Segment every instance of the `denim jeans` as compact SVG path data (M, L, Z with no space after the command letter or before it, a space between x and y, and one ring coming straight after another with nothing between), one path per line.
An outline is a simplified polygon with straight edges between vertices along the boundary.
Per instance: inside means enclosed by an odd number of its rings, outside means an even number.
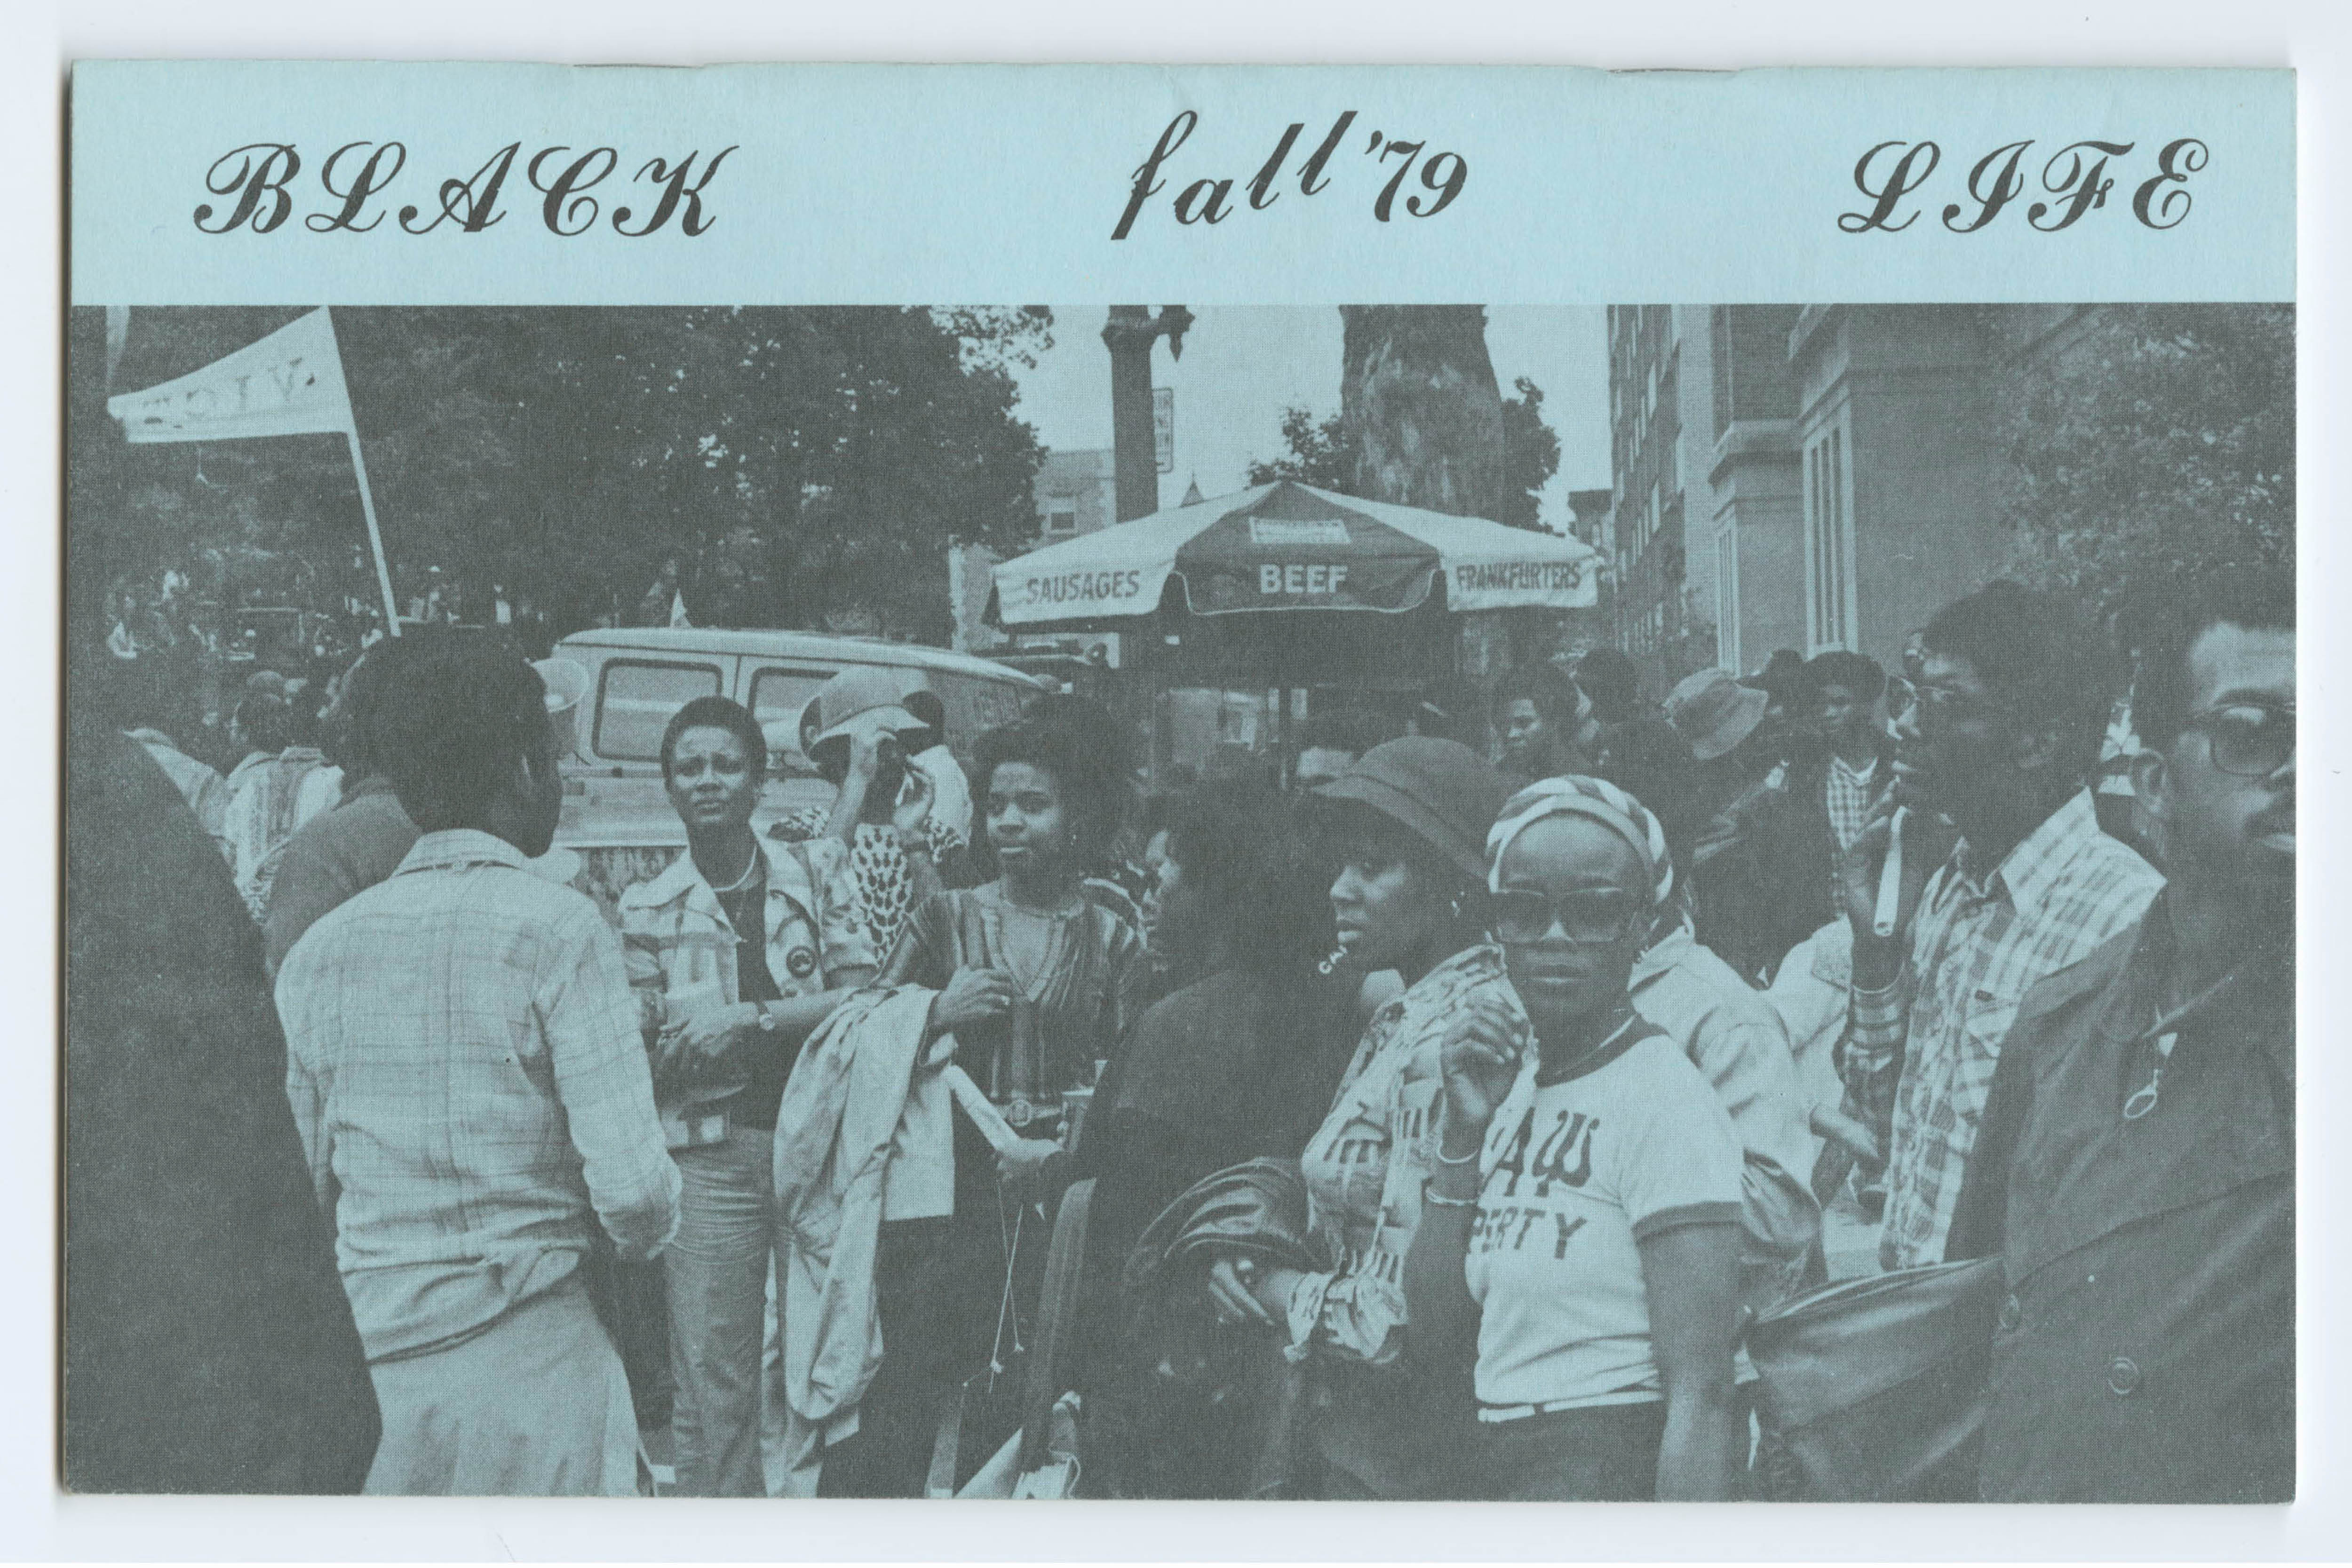
M763 1389L768 1381L762 1352L772 1245L772 1132L767 1129L731 1127L724 1142L673 1152L683 1181L680 1227L664 1255L671 1325L671 1360L676 1384L673 1426L677 1496L759 1497L766 1494L761 1453Z

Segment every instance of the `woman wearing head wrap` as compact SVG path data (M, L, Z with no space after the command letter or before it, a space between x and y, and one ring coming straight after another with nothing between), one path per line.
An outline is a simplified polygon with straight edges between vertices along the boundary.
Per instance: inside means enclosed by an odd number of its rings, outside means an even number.
M1472 1360L1480 1427L1469 1463L1473 1496L1517 1500L1702 1500L1728 1498L1737 1460L1732 1358L1738 1312L1740 1152L1727 1112L1682 1051L1634 1011L1627 979L1674 882L1656 820L1614 785L1573 775L1539 783L1511 799L1488 838L1492 913L1512 994L1475 1000L1444 1041L1435 1158L1403 1276L1412 1358L1433 1366Z
M1499 1004L1507 994L1499 952L1484 940L1484 838L1506 791L1495 772L1458 742L1416 735L1378 745L1313 795L1332 805L1342 865L1329 890L1339 934L1351 969L1399 971L1408 988L1372 1015L1328 1113L1299 1158L1318 1219L1329 1227L1342 1266L1328 1274L1221 1260L1212 1270L1211 1288L1228 1321L1257 1320L1287 1336L1293 1356L1307 1360L1315 1381L1302 1489L1308 1496L1401 1499L1453 1496L1454 1464L1471 1436L1460 1369L1423 1369L1402 1360L1405 1304L1399 1272L1422 1212L1419 1196L1435 1154L1433 1112L1440 1092L1439 1048L1451 1025L1483 998Z

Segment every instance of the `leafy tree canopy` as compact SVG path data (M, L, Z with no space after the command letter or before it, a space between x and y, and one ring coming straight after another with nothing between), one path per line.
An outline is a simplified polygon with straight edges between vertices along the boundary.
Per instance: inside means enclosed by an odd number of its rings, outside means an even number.
M2294 560L2294 311L2291 305L2134 305L2100 307L2073 324L2080 334L2047 353L2024 357L2002 390L2002 426L2009 468L2003 514L2013 531L2012 574L2109 611L2193 583L2217 567L2254 563L2292 567Z
M1517 396L1502 399L1505 498L1497 521L1532 531L1542 531L1538 518L1540 491L1557 471L1561 449L1558 435L1541 417L1542 390L1524 375L1514 383ZM1293 405L1283 412L1279 428L1285 451L1273 460L1253 459L1247 468L1247 482L1255 487L1286 479L1343 494L1355 493L1359 455L1338 413L1318 421L1307 408Z
M698 624L807 626L833 623L943 640L948 620L943 552L951 541L1012 546L1034 530L1030 484L1042 455L1033 430L1015 417L1012 369L1052 343L1047 309L338 309L334 317L389 554L406 582L430 566L478 595L495 583L547 608L562 629L608 614L628 621L670 561ZM68 373L75 396L74 554L110 574L180 567L230 600L287 591L280 582L367 581L358 497L341 439L299 437L219 445L127 447L102 414L103 395L181 374L259 334L247 321L224 343L215 312L136 310L114 385L107 387L97 322L79 321Z

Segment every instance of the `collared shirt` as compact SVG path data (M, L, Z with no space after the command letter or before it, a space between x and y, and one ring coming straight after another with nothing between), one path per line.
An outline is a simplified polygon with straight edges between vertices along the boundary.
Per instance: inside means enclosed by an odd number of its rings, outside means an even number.
M1812 1148L1785 1024L1767 996L1748 985L1719 957L1695 940L1687 925L1677 925L1639 957L1630 975L1630 997L1640 1016L1664 1034L1707 1080L1738 1135L1743 1152L1743 1298L1759 1311L1790 1292L1795 1269L1819 1232L1819 1209L1808 1184Z
M1988 1501L2279 1502L2294 1496L2294 987L2291 964L2250 964L2224 987L2169 1014L2160 1010L2176 959L2163 900L2141 924L2031 993L2004 1047L1949 1246L1953 1258L2000 1254L2009 1291L1994 1341L1981 1482Z
M1826 774L1825 803L1832 835L1840 852L1849 848L1861 835L1875 796L1876 757L1858 771L1848 764L1842 756L1832 754Z
M1330 1228L1342 1263L1337 1272L1303 1276L1287 1307L1293 1342L1349 1360L1385 1363L1400 1355L1406 1316L1401 1269L1421 1217L1423 1185L1434 1169L1444 1080L1439 1054L1447 1031L1482 995L1504 1004L1514 1022L1516 1042L1522 1052L1532 1048L1532 1035L1506 974L1500 948L1483 943L1448 959L1373 1014L1328 1116L1299 1158L1318 1223Z
M2089 791L2080 789L1991 868L1979 867L1965 838L1927 885L1916 921L1909 960L1896 984L1881 993L1855 992L1842 1070L1865 1110L1888 1129L1887 1200L1880 1262L1890 1268L1940 1262L1966 1166L2004 1037L2027 991L2039 980L2078 961L2141 917L2162 885L2162 878L2127 847L2100 831Z
M589 897L531 874L515 847L478 830L452 830L424 835L391 878L324 915L286 959L275 993L287 1039L288 1093L320 1198L336 1222L338 1259L356 1322L371 1361L431 1351L470 1336L572 1275L604 1232L625 1258L647 1258L666 1245L677 1226L680 1178L665 1148L620 942Z
M645 1045L652 1050L671 1006L702 1002L729 1006L743 1000L736 928L689 853L683 853L660 875L625 889L619 900L620 931ZM821 994L845 970L875 967L877 956L865 929L845 849L831 837L761 847L766 865L761 923L765 965L780 997ZM695 1146L724 1138L726 1107L751 1084L751 1075L739 1068L710 1081L661 1086L661 1110L672 1147ZM773 1100L746 1109L752 1125L774 1116Z

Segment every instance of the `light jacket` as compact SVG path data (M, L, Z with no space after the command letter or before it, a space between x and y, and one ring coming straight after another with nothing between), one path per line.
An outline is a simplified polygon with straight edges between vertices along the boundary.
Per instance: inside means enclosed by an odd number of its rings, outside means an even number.
M937 1071L922 1070L924 1033L935 991L916 985L861 992L838 1008L803 1049L778 1110L773 1167L787 1422L787 1496L811 1492L824 1447L856 1434L858 1405L884 1355L873 1268L882 1222L950 1212L954 1171L947 1088ZM939 1063L952 1055L953 1037L941 1036L934 1050ZM892 1190L920 1193L925 1201L892 1203Z
M618 902L622 942L647 1048L656 1049L669 1003L700 995L730 1006L740 1000L737 964L737 934L719 900L687 853L659 875L625 889ZM844 970L875 965L876 954L858 915L856 887L843 847L829 839L800 845L766 840L765 958L779 990L787 997L822 993ZM725 1137L725 1112L708 1109L740 1091L746 1079L737 1075L690 1082L657 1079L656 1102L671 1148L698 1146Z

